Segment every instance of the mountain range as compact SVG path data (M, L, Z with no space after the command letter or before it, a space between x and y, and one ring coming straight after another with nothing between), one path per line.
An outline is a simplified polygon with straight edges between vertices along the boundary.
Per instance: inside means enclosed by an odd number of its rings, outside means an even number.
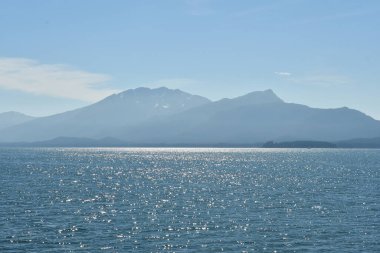
M12 112L8 112L0 113L0 130L17 125L27 122L35 118L18 112L10 111Z
M143 88L131 89L118 94L112 95L92 105L74 110L46 117L34 118L13 113L0 114L0 142L5 143L28 142L43 142L63 137L68 138L77 138L97 140L119 140L115 143L126 143L130 145L215 145L219 144L234 145L240 144L245 145L270 141L283 141L308 140L336 142L351 139L375 138L380 136L380 122L358 111L345 107L333 109L323 109L313 108L303 105L285 102L271 90L252 92L242 96L230 99L224 99L213 102L206 98L181 91L162 87L155 89ZM12 114L21 116L16 120L11 118Z

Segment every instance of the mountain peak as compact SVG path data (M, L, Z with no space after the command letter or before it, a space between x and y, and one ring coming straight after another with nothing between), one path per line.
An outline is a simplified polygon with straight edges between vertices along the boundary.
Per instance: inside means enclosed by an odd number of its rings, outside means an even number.
M137 87L139 88L129 89L124 91L120 93L113 95L120 98L140 97L141 96L157 96L184 95L193 96L193 95L182 91L178 89L170 89L166 87L151 88L145 87Z
M18 115L29 116L22 113L14 111L6 111L8 112L4 112L0 113L0 115L11 115L9 116L14 115Z
M30 119L34 118L34 117L27 115L26 114L15 111L9 111L1 113L0 112L0 117L17 118Z
M262 93L271 94L277 96L272 89L267 89L261 92L264 92Z
M235 100L237 100L244 104L260 104L279 103L284 103L284 101L275 94L272 89L266 89L268 90L261 91L257 91L251 92L245 95L235 98Z

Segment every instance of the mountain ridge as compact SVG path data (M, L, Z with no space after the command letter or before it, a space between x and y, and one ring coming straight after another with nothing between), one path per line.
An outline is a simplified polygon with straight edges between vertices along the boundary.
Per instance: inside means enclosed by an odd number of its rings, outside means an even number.
M178 90L173 90L163 87L152 89L141 87L136 89L130 89L120 93L111 95L100 101L85 107L45 117L39 118L30 122L10 128L4 129L0 132L0 141L7 142L48 140L60 136L83 137L96 138L104 132L110 131L116 127L136 125L144 121L148 118L161 117L170 114L180 112L189 108L212 102L206 98L188 93Z
M30 121L36 118L19 112L13 111L9 111L7 112L0 113L0 130L3 129L10 127Z
M246 143L265 142L269 140L280 141L289 141L303 139L321 141L335 141L359 138L372 138L380 136L380 122L359 111L344 107L332 109L320 109L298 104L285 102L270 89L262 91L256 91L234 98L217 100L213 102L203 97L178 90L174 90L163 87L153 89L141 87L135 89L131 89L110 96L96 103L76 110L41 118L12 127L0 131L0 142L43 141L63 136L75 138L93 138L98 139L108 137L114 138L130 143L164 143L168 144L189 143L205 143Z
M380 137L374 138L359 139L343 140L335 142L331 142L310 140L298 140L279 142L268 141L264 143L191 143L179 143L175 144L159 143L132 143L109 137L105 137L100 139L65 137L58 137L53 139L44 141L30 142L0 143L0 147L36 147L57 148L61 147L66 148L116 147L196 147L205 147L228 148L331 148L356 149L360 148L369 149L380 149Z
M347 116L339 113L340 109L317 109L302 105L287 103L282 104L274 103L245 106L239 106L225 110L213 110L212 105L206 105L201 108L194 108L179 115L170 117L162 122L149 122L134 129L128 129L124 132L113 137L136 141L149 142L153 140L157 142L166 141L172 143L180 142L191 143L214 143L218 142L229 143L256 142L304 139L335 141L352 138L352 136L373 137L380 136L380 123L357 111L352 111L352 115ZM146 135L153 132L156 136Z

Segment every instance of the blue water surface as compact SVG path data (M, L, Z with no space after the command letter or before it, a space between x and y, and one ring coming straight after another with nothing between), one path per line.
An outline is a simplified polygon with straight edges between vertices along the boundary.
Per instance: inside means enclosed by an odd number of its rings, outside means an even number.
M0 252L326 252L380 252L380 150L298 149L183 149L157 148L63 149L59 148L37 149L0 148Z

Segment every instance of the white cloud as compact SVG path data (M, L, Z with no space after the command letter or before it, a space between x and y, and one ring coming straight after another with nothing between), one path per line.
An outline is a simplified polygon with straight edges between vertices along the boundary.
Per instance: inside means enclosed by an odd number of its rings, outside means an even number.
M288 72L274 72L274 74L281 76L291 76L292 74Z
M65 65L51 64L43 64L31 59L19 58L0 58L0 89L16 90L33 94L74 99L79 100L92 102L97 101L105 97L114 93L119 92L118 90L102 87L106 81L110 80L110 77L106 75L88 72L71 68Z
M280 76L286 80L294 83L304 85L321 86L328 87L335 86L346 85L352 82L352 80L347 76L337 74L321 73L311 74L307 74L295 75L289 72L274 72L274 74Z

